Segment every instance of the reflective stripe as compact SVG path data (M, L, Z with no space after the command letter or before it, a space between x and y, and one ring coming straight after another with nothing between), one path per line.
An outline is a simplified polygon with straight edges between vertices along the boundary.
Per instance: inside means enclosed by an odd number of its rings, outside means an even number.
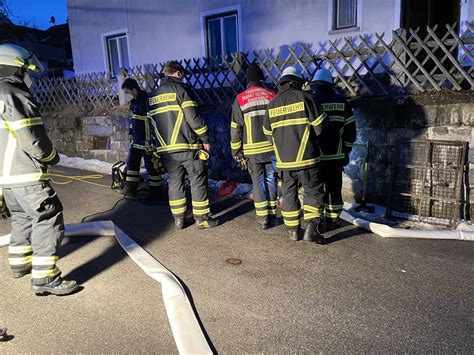
M353 116L349 117L347 120L346 118L345 125L347 125L355 121L355 118L356 117Z
M232 121L231 124L231 128L238 128L238 124Z
M55 265L58 260L58 256L40 257L34 256L32 260L33 260L33 266L44 266Z
M267 100L254 100L247 103L241 106L240 107L242 111L246 111L245 110L253 107L262 106L267 106L270 101L271 100L265 99Z
M180 106L178 105L170 105L162 107L149 111L149 115L153 116L157 114L174 111L180 111L182 110Z
M127 169L127 174L134 175L140 175L140 171L128 170Z
M256 215L259 216L265 216L269 215L269 211L267 210L256 210Z
M32 247L31 245L25 246L12 246L10 245L8 249L8 252L11 254L25 254L31 252L32 252Z
M246 136L248 144L253 144L252 130L252 126L251 117L244 117L245 126L246 132Z
M334 122L345 122L345 118L344 116L340 116L333 115L329 116L329 121Z
M272 135L272 131L270 130L268 130L264 127L263 126L263 131L265 135Z
M30 255L31 256L17 257L12 257L8 258L9 264L11 266L15 266L22 265L31 264L32 260L32 256Z
M192 206L195 207L204 207L209 205L209 200L204 200L206 201L192 201Z
M19 184L27 182L40 181L45 181L49 180L49 174L45 173L35 173L31 174L17 175L0 177L0 185L10 185Z
M144 116L136 114L132 114L132 119L141 120L145 121L149 118L146 116Z
M231 148L235 150L240 149L242 144L242 141L237 141L239 142L231 142Z
M266 110L264 109L262 110L257 110L249 112L244 114L244 118L248 118L258 116L264 116L266 114Z
M344 141L344 146L348 147L352 147L353 145L353 143L348 142Z
M315 213L313 212L309 213L305 212L304 216L304 220L314 219L315 218L319 218L321 217L320 213Z
M330 218L338 218L340 214L341 213L331 212L326 212L326 216Z
M171 146L175 144L176 144L179 132L181 128L183 121L184 115L182 110L180 110L178 114L171 138L170 143L169 145Z
M59 268L57 267L52 268L54 269L42 270L38 270L33 268L32 273L32 278L36 279L40 279L53 277L57 276L61 272Z
M262 202L254 202L255 207L258 208L263 208L268 206L268 201L264 201Z
M303 158L306 148L310 132L309 127L307 126L304 131L303 136L301 140L300 146L297 155L296 160L297 162L301 162L303 159Z
M43 122L41 117L35 117L33 118L26 118L16 121L13 122L4 120L0 122L0 128L14 131L27 127L38 125L43 125Z
M265 147L272 146L268 141L261 141L263 142L259 142L250 144L245 144L243 145L244 149L261 148Z
M292 114L294 113L301 112L305 110L305 106L304 102L299 102L290 105L282 106L274 108L269 110L269 116L270 118L275 117Z
M133 142L132 147L140 150L149 150L151 149L150 146L146 145L142 145L134 143Z
M136 177L127 176L126 179L126 181L133 182L138 182L138 183L140 182L140 178Z
M284 219L284 222L285 226L292 227L300 226L300 220L294 220L296 221L291 220L291 221Z
M53 149L50 155L45 158L39 160L42 162L49 162L55 158L57 153L57 151L53 146Z
M282 216L285 217L290 217L288 218L295 217L299 217L301 213L301 210L296 210L298 211L282 211Z
M340 154L326 155L322 154L320 158L321 161L325 161L334 160L344 159L345 158L345 154Z
M269 201L269 205L273 207L276 207L277 205L277 201Z
M314 212L321 212L322 210L322 208L319 208L308 205L305 205L304 208L305 211Z
M155 134L161 146L166 146L166 143L160 134L158 128L154 119L149 116L151 124L152 124Z
M181 106L183 109L189 107L196 107L199 105L194 101L184 101L181 105Z
M169 200L170 207L171 206L178 206L186 203L186 197L183 198L178 200Z
M201 216L207 214L211 213L210 212L210 208L201 209L193 208L193 214L197 216Z
M302 167L309 166L315 164L316 164L321 160L318 158L313 158L315 159L311 159L298 162L277 162L276 167L278 168L285 169Z
M299 125L308 124L308 118L297 118L293 119L289 119L276 122L272 123L271 124L272 129L273 129L281 127L295 125Z
M186 212L187 207L185 206L186 207L178 208L171 208L172 215L173 214L181 214Z
M196 144L186 144L182 143L184 144L178 144L170 145L163 147L159 147L157 148L157 152L165 152L170 151L183 149L187 149L192 150L201 148L200 147L200 145Z
M149 98L149 105L155 105L159 103L165 102L176 101L176 93L165 93L167 94L163 94L159 95Z
M323 112L321 115L312 122L311 121L311 125L316 126L320 125L326 118L327 117L326 113Z
M269 145L268 147L256 149L249 149L251 150L244 149L245 156L246 155L252 155L264 153L271 152L273 152L274 148L272 145Z
M205 134L208 130L208 128L209 127L205 126L199 129L195 130L196 134L201 135Z
M160 181L161 182L157 182L149 181L149 185L155 187L157 187L162 186L162 182Z

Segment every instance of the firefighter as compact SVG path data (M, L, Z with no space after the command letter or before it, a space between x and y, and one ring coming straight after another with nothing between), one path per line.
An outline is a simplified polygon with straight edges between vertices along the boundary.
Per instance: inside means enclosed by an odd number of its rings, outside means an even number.
M319 232L321 216L323 208L323 186L320 174L318 137L322 134L326 116L317 105L312 94L302 90L304 79L300 71L295 67L289 66L283 72L279 82L279 92L267 107L264 125L264 132L273 143L277 160L276 168L280 173L282 184L282 212L284 223L287 228L290 239L298 241L301 222L301 207L298 195L298 183L304 187L304 219L307 224L303 239L307 241L314 241L320 244L324 244L324 239Z
M152 154L152 149L151 142L152 140L150 120L147 115L148 94L143 90L141 90L137 82L134 79L128 78L122 83L122 88L127 95L131 95L133 98L130 103L130 108L132 112L129 134L131 139L131 145L127 161L127 166L126 183L124 188L121 192L128 197L135 198L137 195L137 190L140 180L140 170L142 158L144 159L145 167L147 169L149 178L149 193L146 200L152 201L160 198L162 185L161 168L161 162L159 158Z
M56 265L58 258L58 250L64 235L63 206L48 181L49 166L59 163L59 155L47 135L38 107L27 85L30 81L27 71L39 68L40 64L34 55L21 47L4 43L0 48L0 187L2 189L5 201L11 214L11 237L9 249L9 262L15 279L32 273L32 291L36 294L66 295L74 292L78 287L75 281L67 281L62 278L60 269Z
M263 120L265 116L265 110L268 104L275 96L274 92L263 87L264 76L262 71L257 65L251 64L247 72L247 89L238 95L233 104L232 109L231 132L231 145L233 157L241 167L248 170L252 180L254 201L258 223L263 229L267 229L272 219L276 216L277 198L277 189L275 175L275 157L272 144L267 139L263 131Z
M156 150L159 154L169 175L168 187L169 191L169 202L172 214L175 220L175 224L178 229L184 228L187 205L184 183L184 179L186 172L190 181L192 197L192 207L194 218L199 229L205 229L214 227L218 225L218 221L211 217L208 196L207 159L211 149L208 136L208 128L199 113L197 104L192 94L189 86L183 83L185 71L182 65L175 61L170 61L165 64L164 69L165 78L161 79L161 87L157 88L149 99L149 113L156 137L157 145Z
M342 177L343 167L349 163L349 156L354 142L356 138L356 127L354 115L351 107L345 98L335 92L331 72L326 69L320 69L315 74L311 87L316 100L328 117L327 129L324 136L320 137L319 142L321 153L321 164L322 176L325 187L324 204L326 221L328 230L332 230L339 227L339 216L343 209L342 188Z

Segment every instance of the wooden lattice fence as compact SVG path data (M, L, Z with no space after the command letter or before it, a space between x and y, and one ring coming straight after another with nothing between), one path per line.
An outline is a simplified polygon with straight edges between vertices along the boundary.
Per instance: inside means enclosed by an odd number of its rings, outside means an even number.
M474 25L467 23L462 35L458 35L456 26L429 27L425 29L395 30L388 37L385 33L346 38L341 38L333 41L329 40L315 48L310 44L284 45L277 50L269 49L235 53L221 58L203 58L185 59L180 62L185 66L187 82L191 85L200 104L208 106L220 105L245 88L245 71L250 63L257 63L263 68L269 83L276 84L284 68L288 65L298 65L308 79L312 78L317 69L324 66L333 73L337 85L349 96L394 95L447 90L451 91L474 90ZM70 105L81 110L104 109L111 108L119 103L119 82L126 77L136 78L145 90L151 91L157 87L162 74L164 63L160 64L136 66L126 70L124 68L118 78L112 78L108 73L98 73L82 75L72 79L39 79L34 82L33 92L45 111L54 111Z

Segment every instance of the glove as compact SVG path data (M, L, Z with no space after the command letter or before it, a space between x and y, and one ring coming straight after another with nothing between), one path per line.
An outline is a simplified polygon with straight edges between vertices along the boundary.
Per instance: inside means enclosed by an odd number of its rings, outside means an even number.
M241 153L237 154L239 155L234 156L234 159L242 171L243 170L248 170L248 159Z

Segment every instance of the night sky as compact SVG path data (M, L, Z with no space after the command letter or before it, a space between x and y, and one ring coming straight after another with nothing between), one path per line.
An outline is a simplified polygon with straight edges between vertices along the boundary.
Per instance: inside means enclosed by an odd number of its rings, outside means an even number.
M56 24L61 24L66 22L67 16L67 0L5 0L10 6L15 16L10 19L16 24L23 24L26 22L30 21L29 25L31 28L34 24L38 29L46 29L51 26L50 21L51 16L55 16L56 20Z

